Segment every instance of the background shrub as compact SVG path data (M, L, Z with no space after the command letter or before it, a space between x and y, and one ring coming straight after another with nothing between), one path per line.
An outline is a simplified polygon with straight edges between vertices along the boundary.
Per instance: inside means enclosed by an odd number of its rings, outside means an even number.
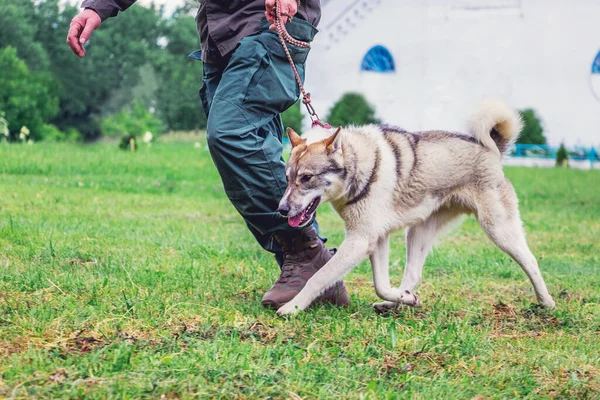
M561 143L556 155L556 166L559 167L564 167L568 166L568 153L564 145L564 143Z
M97 31L86 45L87 56L79 61L64 42L72 17L80 11L74 1L52 0L0 0L0 112L4 111L10 124L10 140L17 140L22 125L29 126L33 140L43 139L43 132L49 133L54 140L59 137L56 131L47 127L42 128L42 124L52 124L65 134L73 127L87 140L98 139L102 133L102 120L123 110L130 110L135 99L155 108L157 117L170 129L198 130L206 127L206 119L199 100L198 90L202 82L202 63L187 59L187 55L200 47L194 19L189 13L198 4L187 0L173 15L168 15L158 6L129 8L126 17L113 19Z
M301 134L303 130L303 125L304 115L301 110L302 104L301 99L292 106L281 115L284 129L289 127L298 133Z
M120 137L126 135L137 137L142 135L148 131L155 135L162 132L162 122L148 110L148 108L140 101L135 101L130 111L122 111L114 114L102 120L101 125L102 133L107 136L114 137Z
M546 144L547 142L544 132L543 124L541 119L533 109L528 108L520 111L521 117L523 121L524 125L522 132L517 141L518 144Z
M54 125L50 124L43 124L40 129L40 133L43 140L58 142L75 142L81 140L81 134L74 128L67 128L64 132L59 129Z
M32 72L23 60L18 57L16 49L10 46L0 49L0 110L8 123L8 129L9 133L8 140L17 140L20 131L23 126L27 126L30 130L32 139L37 140L41 139L43 135L42 131L44 122L49 120L58 113L58 105L57 88L50 75L43 72Z
M373 106L369 104L363 95L359 93L348 93L343 95L341 99L336 102L331 109L327 118L327 122L334 126L360 125L371 124L377 124L381 121L375 117L375 110Z

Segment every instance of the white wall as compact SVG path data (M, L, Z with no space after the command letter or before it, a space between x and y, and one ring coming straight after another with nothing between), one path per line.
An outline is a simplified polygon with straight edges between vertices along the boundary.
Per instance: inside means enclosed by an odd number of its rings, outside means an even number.
M321 25L308 62L306 87L311 92L315 107L323 115L342 94L349 91L362 91L376 107L379 115L384 121L412 130L439 128L461 130L470 111L482 97L501 97L516 108L534 107L546 123L546 134L553 145L564 140L567 144L600 145L600 101L594 96L591 86L591 68L594 58L600 49L600 0L459 0L370 0L367 12L360 3L358 16L351 10L342 21L334 19L355 2L347 0L330 0L324 7ZM360 71L360 64L365 53L375 44L385 45L394 56L397 69L396 74L380 74ZM516 5L504 9L470 10L455 8L458 3L486 4L500 1Z

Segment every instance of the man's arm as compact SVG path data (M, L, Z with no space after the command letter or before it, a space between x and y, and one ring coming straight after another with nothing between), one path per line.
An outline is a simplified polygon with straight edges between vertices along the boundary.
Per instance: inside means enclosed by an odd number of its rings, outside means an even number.
M136 2L138 0L84 0L82 4L82 8L90 9L94 10L100 17L102 21L106 20L108 18L117 16L118 12L124 11Z
M94 30L98 28L103 21L110 17L116 16L120 11L124 11L137 1L135 0L84 0L82 6L86 9L78 15L74 17L71 23L67 39L67 43L75 54L81 58L84 57L86 52L83 46L87 41Z

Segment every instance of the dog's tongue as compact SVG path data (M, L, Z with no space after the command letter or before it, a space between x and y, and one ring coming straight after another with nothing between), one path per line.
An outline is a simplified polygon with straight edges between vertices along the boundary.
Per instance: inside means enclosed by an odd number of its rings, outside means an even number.
M303 219L304 215L304 211L296 216L288 218L288 224L292 227L298 227L301 223Z

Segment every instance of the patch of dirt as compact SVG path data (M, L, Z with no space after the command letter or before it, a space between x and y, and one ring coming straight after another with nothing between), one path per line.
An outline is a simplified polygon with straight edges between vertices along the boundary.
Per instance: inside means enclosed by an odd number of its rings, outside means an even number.
M57 383L60 384L64 383L68 375L67 371L63 368L60 368L48 377L48 380L53 383Z
M89 353L94 349L102 347L106 345L106 343L104 340L90 336L84 336L84 330L80 330L74 337L67 339L63 346L62 345L62 350L67 353Z
M578 293L574 293L570 292L564 289L559 293L558 297L562 299L567 303L575 302L583 305L593 303L600 303L600 298L596 297L591 297L585 298L582 294Z
M561 367L558 371L545 371L538 367L535 371L536 379L540 384L540 388L536 391L538 395L550 398L579 398L583 399L592 398L596 398L600 392L600 371L597 367L589 365L584 365L574 370Z
M490 334L491 338L502 337L533 337L542 336L548 333L547 330L559 327L562 323L552 312L537 306L519 311L514 309L511 305L500 302L493 305L491 311L484 312L484 320L490 322L493 328Z
M266 326L260 322L256 321L247 328L247 332L249 333L248 338L252 336L260 339L261 343L272 343L276 341L278 336L278 332L271 326Z
M403 304L399 304L392 310L379 314L382 317L389 317L397 319L408 320L426 320L428 317L428 313L424 310L422 306L417 308L407 305Z
M29 342L23 338L18 338L13 340L5 341L0 340L0 356L7 357L13 354L18 353L25 350L29 346Z
M70 266L74 267L75 266L83 266L87 267L96 265L98 264L98 260L94 259L89 259L77 257L73 258L72 258L68 261L70 265Z
M229 327L218 327L213 325L206 327L189 327L183 323L181 330L173 333L173 336L178 339L180 338L191 337L201 340L213 340L217 335L230 336L237 335L243 341L254 341L263 344L275 343L279 337L279 332L272 326L266 325L259 321L255 321L248 326L243 328ZM295 337L292 335L282 339L284 344Z
M381 371L387 375L407 373L414 371L422 371L429 373L435 373L444 369L450 356L443 354L418 351L419 352L404 352L396 356L386 355L381 363L380 367Z

